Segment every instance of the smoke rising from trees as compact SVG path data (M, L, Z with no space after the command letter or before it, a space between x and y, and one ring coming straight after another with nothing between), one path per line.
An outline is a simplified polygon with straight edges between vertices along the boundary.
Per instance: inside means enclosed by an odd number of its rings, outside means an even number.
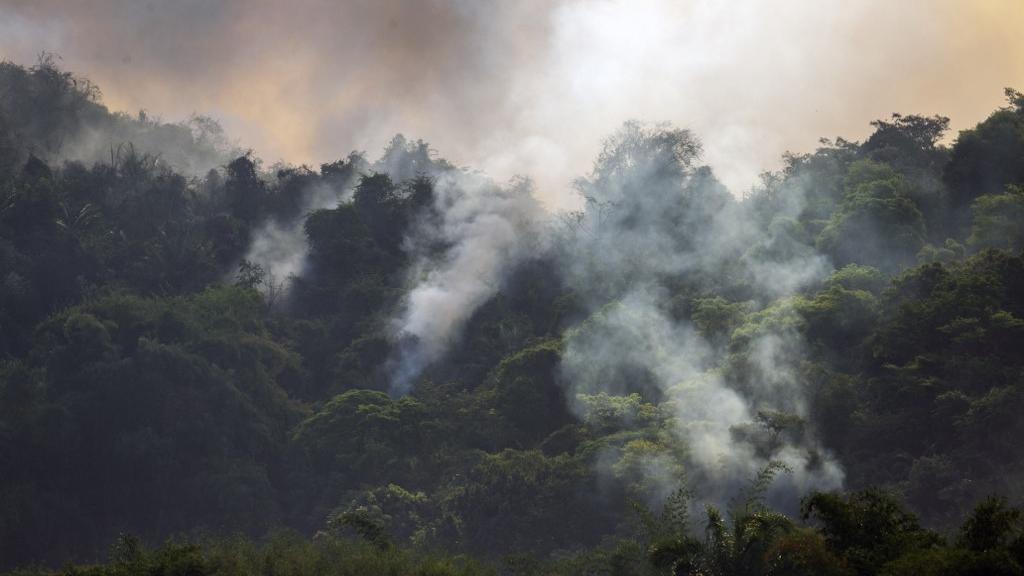
M542 210L532 195L531 183L527 180L515 181L503 188L480 175L448 170L433 177L433 203L413 226L412 232L406 239L406 248L414 257L408 273L411 286L392 325L393 337L399 342L392 366L392 393L405 394L424 367L440 359L449 348L459 344L463 327L477 309L501 289L504 278L515 270L521 261L541 248Z

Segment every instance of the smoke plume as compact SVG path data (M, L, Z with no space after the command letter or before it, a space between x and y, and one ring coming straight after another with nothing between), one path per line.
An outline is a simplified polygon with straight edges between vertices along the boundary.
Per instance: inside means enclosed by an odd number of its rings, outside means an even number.
M391 361L391 393L400 395L408 392L414 379L426 366L440 358L456 340L463 327L477 308L498 292L505 277L536 247L542 211L532 194L532 184L527 180L517 180L502 188L480 174L449 170L436 175L434 182L434 205L417 224L406 242L406 248L414 257L408 274L412 285L392 326L393 337L398 343L397 352Z
M282 222L271 220L264 223L254 231L245 259L260 266L268 275L269 286L286 281L290 278L301 275L305 268L309 248L304 229L304 216L316 210L333 208L339 203L351 196L352 182L339 189L322 184L315 184L306 194L301 209L301 217Z
M804 419L808 412L797 369L804 355L802 338L787 319L786 299L762 311L763 321L732 339L729 349L712 345L683 314L674 313L675 304L714 289L724 294L732 290L757 299L751 305L760 306L823 279L830 270L827 260L808 246L786 236L785 226L763 226L756 221L748 203L735 202L706 167L695 167L702 146L688 131L631 122L607 140L591 174L576 185L586 199L586 209L569 222L558 245L568 283L589 300L592 316L569 336L561 369L571 397L639 393L670 407L674 434L686 449L682 464L696 493L703 501L721 504L736 496L745 483L773 463L782 463L790 472L778 480L774 492L778 504L793 506L792 496L810 489L832 489L841 486L844 473L807 431L772 429L780 418ZM740 359L746 368L743 378L723 372L724 361ZM679 480L664 473L664 462L649 470L654 483ZM799 212L799 202L794 202L775 217L782 220ZM674 486L661 486L655 493L664 497Z

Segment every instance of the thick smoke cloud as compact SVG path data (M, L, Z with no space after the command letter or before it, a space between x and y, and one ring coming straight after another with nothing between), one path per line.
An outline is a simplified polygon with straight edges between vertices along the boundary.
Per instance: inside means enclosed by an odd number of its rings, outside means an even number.
M536 179L539 198L550 207L570 207L576 201L567 184L598 152L596 143L624 120L636 116L688 126L705 138L705 159L735 194L744 190L787 149L801 150L820 136L862 136L869 121L895 111L948 114L955 129L971 125L1001 103L1001 87L1024 84L1021 30L1024 25L1024 5L1016 0L910 2L811 0L705 2L698 0L576 0L511 2L428 0L274 2L269 0L212 2L0 0L0 56L30 64L42 49L61 53L68 68L87 75L106 89L105 100L116 110L146 109L169 120L183 119L195 111L212 114L262 158L314 165L333 160L353 149L379 149L397 131L423 137L458 163L482 168L500 181L520 172Z

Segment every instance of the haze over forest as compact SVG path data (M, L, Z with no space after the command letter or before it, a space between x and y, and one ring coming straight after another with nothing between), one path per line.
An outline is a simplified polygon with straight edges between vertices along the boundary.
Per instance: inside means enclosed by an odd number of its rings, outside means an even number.
M1024 574L1024 133L1024 5L1011 0L910 2L467 2L0 2L0 569L16 574L516 574L715 575Z
M745 193L763 171L780 169L784 151L808 151L819 137L861 139L871 133L867 122L899 111L950 116L953 133L980 121L1001 102L1000 87L1024 85L1024 59L1019 31L1024 27L1024 5L1016 0L805 1L537 0L510 2L459 0L318 1L110 1L4 0L0 22L0 53L13 61L31 64L42 50L59 54L66 68L86 75L104 90L104 102L114 110L145 111L173 122L195 113L214 116L238 142L268 162L320 165L352 150L380 151L396 132L427 141L456 164L485 170L501 182L518 173L535 179L540 200L555 210L579 207L569 183L589 168L603 138L626 120L665 121L694 130L704 141L704 160L736 195Z

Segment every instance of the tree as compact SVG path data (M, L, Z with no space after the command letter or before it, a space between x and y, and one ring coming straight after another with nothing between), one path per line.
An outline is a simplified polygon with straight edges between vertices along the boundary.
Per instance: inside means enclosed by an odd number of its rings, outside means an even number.
M999 248L1013 251L1024 249L1024 186L1008 185L1003 194L989 194L976 198L972 206L974 217L968 244L979 249L988 248Z
M944 179L950 190L951 210L958 214L957 224L964 229L969 225L969 208L974 200L982 196L1002 194L1009 184L1024 185L1024 95L1008 87L1006 94L1009 106L999 109L974 128L962 131L952 149L950 161L944 168Z
M921 527L917 518L906 510L890 495L875 488L845 495L822 493L813 494L805 499L801 508L802 517L817 526L829 547L843 559L856 574L869 575L879 574L885 565L905 554L918 550L924 550L938 546L942 541L937 535Z
M258 176L256 163L248 154L232 160L227 167L227 173L228 177L224 187L228 208L232 215L242 221L251 224L257 220L262 213L267 194L265 184Z
M840 266L853 263L870 265L892 273L916 262L916 255L924 243L925 231L924 222L920 212L910 198L910 188L905 179L887 165L869 161L860 161L850 166L845 181L845 193L839 209L835 212L817 240L818 246L831 255L835 264Z

